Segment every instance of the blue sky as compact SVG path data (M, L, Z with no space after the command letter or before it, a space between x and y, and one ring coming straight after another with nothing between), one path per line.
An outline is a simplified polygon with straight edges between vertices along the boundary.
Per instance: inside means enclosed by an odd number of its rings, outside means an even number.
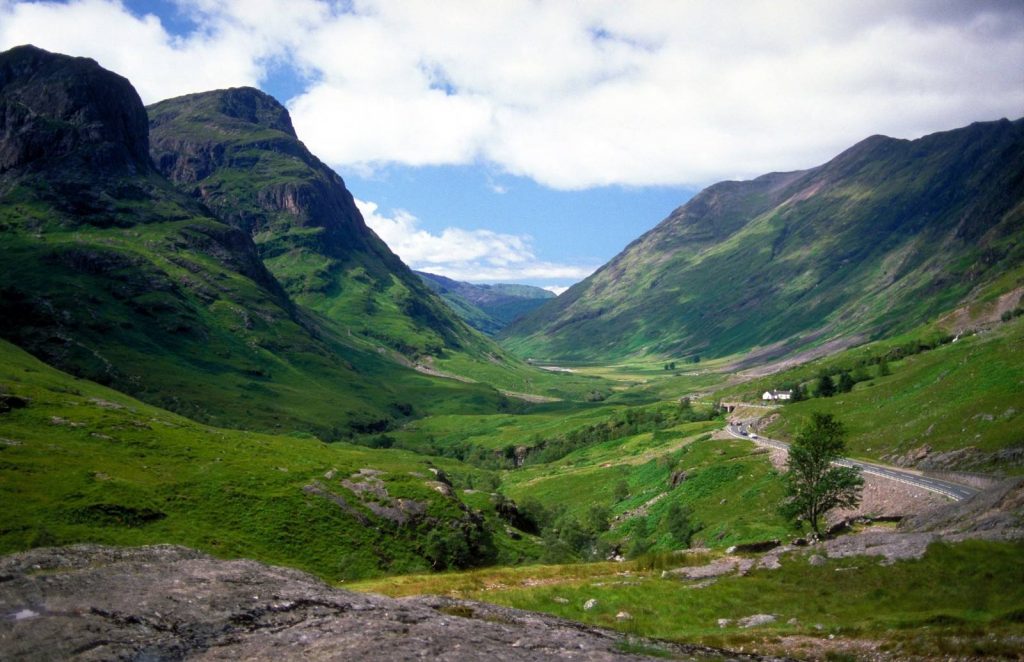
M147 103L191 92L241 85L259 86L289 106L300 139L345 178L368 222L410 266L476 282L522 282L560 289L584 277L713 181L816 166L868 135L880 133L905 138L1024 113L1024 3L1019 0L780 0L776 1L572 0L86 0L46 1L0 0L0 49L27 42L58 52L88 56L131 80Z

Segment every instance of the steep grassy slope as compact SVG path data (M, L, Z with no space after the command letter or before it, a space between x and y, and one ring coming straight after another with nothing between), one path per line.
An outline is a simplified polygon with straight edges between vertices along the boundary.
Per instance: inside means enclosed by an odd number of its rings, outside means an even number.
M553 293L538 287L510 284L475 284L457 281L438 275L422 272L416 272L430 288L445 300L453 310L463 318L469 325L484 333L492 335L500 331L516 319L542 305L545 301L555 297Z
M742 353L761 346L773 348L765 356L780 355L833 338L868 339L910 329L952 308L966 298L1012 289L1024 262L1024 121L1000 120L907 141L876 136L863 141L826 164L807 171L769 174L748 182L723 182L706 189L586 280L513 325L502 334L505 345L523 356L593 360L649 355L680 359Z
M247 557L306 569L331 580L492 562L514 562L530 556L536 548L526 535L515 541L507 535L488 494L462 495L461 487L489 482L486 472L445 459L432 459L401 451L374 451L344 444L325 444L307 436L275 436L216 428L200 424L87 381L54 370L6 342L0 340L0 497L5 505L0 512L0 554L33 546L89 542L129 545L160 543L184 544L225 557Z

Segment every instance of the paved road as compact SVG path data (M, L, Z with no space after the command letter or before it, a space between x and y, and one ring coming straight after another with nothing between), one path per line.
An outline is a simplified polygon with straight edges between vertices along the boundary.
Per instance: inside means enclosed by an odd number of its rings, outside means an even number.
M978 489L963 485L920 475L906 470L845 458L835 463L845 466L857 467L864 473L882 477L918 487L941 494L956 501L968 498L978 493ZM729 433L736 438L747 439L761 445L773 447L789 451L789 444L782 441L766 438L760 435L756 438L752 438L741 433L745 428L737 425L729 424L725 427Z

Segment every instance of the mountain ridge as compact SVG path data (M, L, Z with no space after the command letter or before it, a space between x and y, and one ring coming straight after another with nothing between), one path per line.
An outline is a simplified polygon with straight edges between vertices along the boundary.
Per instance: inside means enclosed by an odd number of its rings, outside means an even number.
M550 358L606 360L628 356L728 355L783 342L791 352L820 340L854 336L878 337L934 318L984 289L1017 272L1024 260L1016 237L1024 221L1024 120L1003 120L938 133L913 141L874 136L855 145L823 165L803 171L772 173L744 182L723 182L710 186L635 241L594 274L501 333L502 343L519 354ZM597 343L594 350L580 349L581 334Z

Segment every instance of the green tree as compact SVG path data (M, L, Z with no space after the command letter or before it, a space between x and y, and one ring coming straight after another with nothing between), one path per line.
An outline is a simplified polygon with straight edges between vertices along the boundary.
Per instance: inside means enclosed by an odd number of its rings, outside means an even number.
M690 513L688 509L682 506L677 502L672 502L669 507L665 518L666 526L676 543L684 547L689 547L695 528L690 518Z
M817 381L816 392L817 397L832 397L836 391L835 385L830 375L826 374L822 374Z
M629 488L627 483L625 480L621 480L615 485L614 492L614 497L616 501L621 501L629 496Z
M791 392L790 402L798 402L803 401L807 399L807 394L802 384L798 383L792 387Z
M652 546L647 525L647 521L645 517L639 517L632 520L631 535L631 542L626 555L631 558L635 558L648 552Z
M831 510L837 507L855 507L860 501L863 480L856 468L841 466L833 466L833 462L843 457L845 450L845 428L831 414L813 413L810 423L798 433L789 450L788 469L784 476L787 488L787 499L783 507L783 514L793 520L807 520L815 534L820 536L820 520Z
M843 393L849 392L853 389L855 382L849 372L843 371L840 375L837 387L838 392Z
M887 358L883 356L880 360L878 364L878 377L882 377L891 375L891 371L889 367Z
M592 504L586 512L585 519L585 526L592 533L597 534L608 530L610 526L611 515L608 507L600 504Z
M424 554L431 562L433 570L442 570L467 566L472 561L472 553L469 545L461 530L442 527L434 527L427 536L423 549Z

